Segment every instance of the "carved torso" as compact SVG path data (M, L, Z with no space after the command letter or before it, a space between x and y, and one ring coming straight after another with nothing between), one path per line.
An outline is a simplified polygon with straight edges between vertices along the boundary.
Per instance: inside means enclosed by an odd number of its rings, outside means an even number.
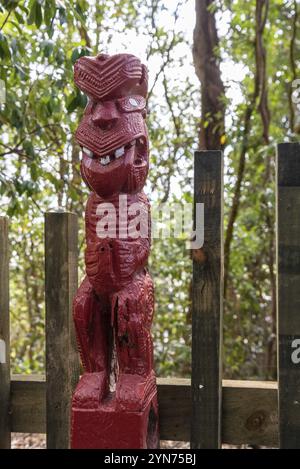
M135 217L129 215L122 217L119 212L119 194L104 200L93 192L89 197L86 210L86 242L87 246L85 252L86 272L90 282L97 293L111 293L119 290L129 284L132 280L132 276L140 270L146 265L150 249L150 243L149 236L134 238L130 236L130 223ZM146 196L142 191L141 193L126 195L121 202L121 210L126 207L127 213L129 208L133 204L138 204L144 211L149 222L148 227L148 234L150 231L150 206ZM99 232L105 223L101 223L105 215L104 211L106 207L110 208L109 203L113 206L115 210L116 226L112 233L114 237L107 236L103 239L99 239ZM105 225L103 231L106 232Z

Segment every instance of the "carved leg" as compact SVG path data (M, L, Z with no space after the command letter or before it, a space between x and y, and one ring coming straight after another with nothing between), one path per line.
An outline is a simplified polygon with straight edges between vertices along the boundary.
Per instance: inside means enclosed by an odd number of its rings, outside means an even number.
M154 307L153 283L148 271L144 270L135 276L131 284L118 293L115 298L116 345L119 368L119 375L116 388L116 414L119 420L129 421L133 417L135 424L130 433L126 436L128 447L135 448L159 448L158 412L156 382L153 366L153 352L150 328L152 323Z
M144 271L135 276L131 284L117 294L116 315L116 337L117 355L119 367L119 376L116 391L116 397L120 407L129 410L140 410L147 400L152 398L155 393L155 376L153 370L153 354L151 334L150 330L152 321L154 305L153 296L153 285L152 280L148 272Z
M144 271L135 276L130 285L118 292L115 306L116 340L120 375L121 373L136 374L143 376L147 376L151 371L153 367L153 357L152 342L150 330L152 321L154 305L153 296L153 282L148 272Z
M81 358L85 371L77 387L73 397L73 407L84 408L94 408L98 406L102 397L107 394L109 382L110 344L110 310L107 304L103 301L98 299L87 277L83 281L78 291L74 301L73 310L75 326Z

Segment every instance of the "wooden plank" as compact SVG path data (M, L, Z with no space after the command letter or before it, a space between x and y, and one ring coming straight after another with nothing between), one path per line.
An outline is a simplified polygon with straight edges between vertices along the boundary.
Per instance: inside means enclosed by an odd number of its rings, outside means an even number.
M244 444L261 445L272 447L278 447L278 418L277 395L277 383L260 381L223 381L223 419L222 442L237 445ZM166 379L158 378L158 390L160 417L160 427L161 439L180 441L188 441L190 437L191 402L191 382L187 379ZM28 376L21 377L17 375L12 377L12 431L35 433L41 433L46 431L46 400L45 396L46 390L45 382L42 377L33 375L28 382Z
M160 427L160 437L162 440L189 441L190 437L191 407L191 382L187 379L161 379L157 379Z
M9 254L8 231L8 217L0 217L0 449L7 449L11 446L10 423L10 336L9 313Z
M278 368L279 390L279 423L280 447L284 449L294 448L300 449L300 309L300 180L300 143L286 143L278 145L277 156L277 268L278 275L277 290L278 330Z
M245 381L223 381L222 424L222 443L239 445L244 444L258 445L276 448L278 445L278 398L277 383L273 382Z
M221 442L221 412L222 334L223 288L223 156L221 151L195 151L194 204L204 203L204 244L202 248L193 251L192 320L192 406L191 449L220 448Z
M45 260L46 328L46 368L47 396L46 401L47 447L52 449L69 448L70 434L70 426L71 396L79 377L79 359L76 346L72 314L72 303L77 287L78 233L77 216L71 213L55 212L48 212L45 217Z
M12 422L12 431L16 432L33 433L46 433L46 387L45 376L36 375L24 376L17 375L12 377L11 394Z

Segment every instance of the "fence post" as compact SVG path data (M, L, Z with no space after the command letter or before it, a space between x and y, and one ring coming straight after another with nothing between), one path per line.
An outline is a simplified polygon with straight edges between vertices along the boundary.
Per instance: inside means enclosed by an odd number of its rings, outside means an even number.
M300 143L285 143L278 145L277 154L277 270L278 274L277 289L278 331L278 370L279 392L279 430L280 448L287 449L291 448L300 449L300 443Z
M223 301L223 156L221 151L196 151L195 155L194 170L194 204L204 203L204 241L203 248L192 250L193 264L192 309L192 411L191 448L221 448L221 402L222 380L222 323Z
M0 449L9 449L11 445L10 411L10 337L9 314L9 255L8 232L8 217L0 217Z
M70 437L71 395L79 377L79 364L72 315L72 301L77 288L78 236L77 216L73 213L55 212L48 212L45 216L45 261L46 327L46 416L47 448L54 449L69 448Z

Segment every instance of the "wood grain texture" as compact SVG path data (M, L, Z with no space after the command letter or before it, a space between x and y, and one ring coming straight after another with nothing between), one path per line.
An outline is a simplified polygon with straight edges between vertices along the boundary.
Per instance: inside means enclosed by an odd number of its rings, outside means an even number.
M69 447L70 435L70 422L71 400L72 393L78 381L79 375L79 359L77 351L72 314L72 302L77 289L78 231L77 216L71 213L55 212L48 212L45 217L45 273L46 329L46 371L47 393L46 402L47 448L56 449Z
M45 376L37 375L23 375L25 376L18 375L12 377L11 396L12 419L11 423L12 427L12 431L16 432L35 433L46 433L46 387Z
M221 151L195 151L194 203L204 203L204 246L193 253L192 317L192 410L193 416L191 428L191 447L203 449L208 448L219 448L221 444L221 408L222 336L223 288L223 156Z
M264 445L270 447L278 447L277 383L260 381L227 381L223 382L223 410L222 443L239 444ZM158 391L160 418L160 433L161 439L179 441L189 441L190 436L191 406L191 382L187 379L160 379L158 381ZM34 375L30 377L17 375L12 377L12 431L38 433L46 431L46 385L43 377Z
M278 368L279 390L279 423L280 447L284 449L295 448L300 449L300 144L296 143L278 145L277 158L277 270L278 274L277 291L278 331Z
M277 383L273 382L245 381L230 381L224 380L223 385L222 418L222 443L239 445L244 444L258 445L276 448L278 445L278 398Z
M9 255L8 232L8 217L0 217L0 342L0 348L0 449L9 449L11 444L10 425L10 352L10 342L9 309Z

